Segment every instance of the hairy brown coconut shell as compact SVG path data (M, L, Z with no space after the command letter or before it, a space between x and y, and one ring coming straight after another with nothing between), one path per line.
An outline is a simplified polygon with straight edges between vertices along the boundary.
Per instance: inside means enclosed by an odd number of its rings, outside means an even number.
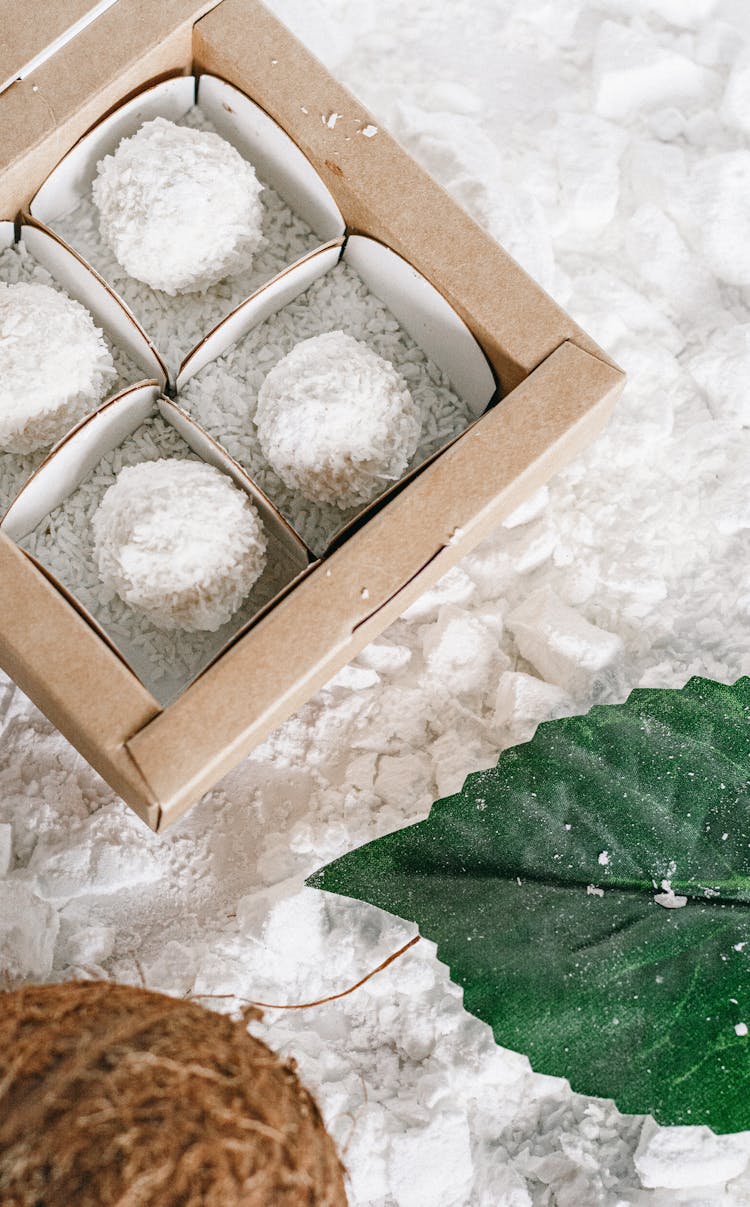
M216 1207L346 1207L342 1168L314 1101L291 1069L239 1022L191 1003L125 985L74 982L31 987L0 994L0 1203L5 1207Z

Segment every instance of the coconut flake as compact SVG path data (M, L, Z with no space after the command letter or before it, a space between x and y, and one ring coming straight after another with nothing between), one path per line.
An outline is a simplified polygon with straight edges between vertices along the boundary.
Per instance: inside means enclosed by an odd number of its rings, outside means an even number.
M214 632L234 614L264 570L266 542L259 515L248 497L218 469L200 462L163 459L124 468L104 496L92 520L95 559L104 584L113 588L126 604L146 615L157 628Z
M267 459L288 487L299 490L306 498L319 502L331 502L343 510L369 501L403 473L418 444L421 428L420 414L404 380L392 365L358 340L339 329L301 341L269 373L260 388L255 419L259 442Z
M100 232L121 265L134 278L171 295L203 290L224 278L249 269L262 240L262 208L259 198L262 188L252 167L233 146L216 134L178 125L160 117L145 123L132 137L122 140L114 153L100 162L91 192L100 217Z
M99 330L88 312L81 304L47 285L32 283L0 284L0 448L12 453L25 454L53 444L82 417L98 405L117 376L112 357Z

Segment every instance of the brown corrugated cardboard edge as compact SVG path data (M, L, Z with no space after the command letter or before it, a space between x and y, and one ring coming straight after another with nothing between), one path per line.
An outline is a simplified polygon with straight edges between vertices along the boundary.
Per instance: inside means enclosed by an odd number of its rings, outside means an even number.
M498 406L488 413L330 557L322 563L174 703L130 739L126 746L162 808L159 828L172 824L180 815L402 611L601 430L625 382L623 373L567 341ZM279 651L293 652L292 658L279 659Z
M421 272L442 293L472 330L497 372L503 393L508 393L567 339L613 366L613 362L534 281L447 194L383 129L368 138L361 131L378 122L347 90L333 80L316 59L256 0L223 0L219 8L196 22L194 41L194 69L227 79L256 100L291 136L316 167L344 215L349 233L364 233L388 245ZM341 115L332 130L320 119L334 112Z
M193 22L214 7L218 0L120 0L28 76L12 84L0 96L0 213L16 214L27 206L30 198L61 157L93 125L136 90L167 75L187 74L192 70ZM68 0L47 0L43 8L45 22L49 9L61 9ZM41 10L31 8L35 20L43 24Z
M158 703L106 644L94 634L82 617L5 534L0 531L0 665L85 758L153 830L160 827L160 808L127 751L126 740L161 712Z

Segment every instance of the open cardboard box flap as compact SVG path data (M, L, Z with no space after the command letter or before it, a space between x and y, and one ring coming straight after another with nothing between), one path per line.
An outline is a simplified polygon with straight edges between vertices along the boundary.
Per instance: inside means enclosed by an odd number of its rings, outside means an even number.
M387 244L429 280L457 310L489 359L505 397L316 566L170 706L164 710L21 550L0 532L0 663L153 829L167 826L525 498L593 438L603 425L624 383L621 371L474 221L381 129L369 139L360 130L376 121L257 0L223 0L217 5L181 0L150 6L146 20L139 0L120 0L28 76L0 94L0 218L21 211L59 160L98 119L139 89L167 75L211 73L243 90L280 124L311 160L345 218L348 234L363 234ZM334 111L342 115L331 130L320 118Z

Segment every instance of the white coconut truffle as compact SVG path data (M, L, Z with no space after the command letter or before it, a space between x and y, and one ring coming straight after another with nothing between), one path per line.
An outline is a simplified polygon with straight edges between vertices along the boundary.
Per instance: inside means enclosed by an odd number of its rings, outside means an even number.
M365 504L403 474L416 449L420 437L421 415L402 377L391 364L354 337L337 330L301 341L273 367L260 387L255 420L259 442L266 459L289 488L296 489L312 501L336 504L341 510Z
M259 514L246 494L218 469L201 462L163 459L123 468L104 495L92 521L95 560L104 585L114 590L126 604L143 614L159 629L181 629L191 631L215 631L234 614L262 573L266 563L266 540Z
M260 200L261 187L253 168L232 145L216 134L180 126L159 117L144 124L134 135L121 141L113 155L106 156L98 165L92 188L94 202L99 212L101 235L127 273L132 277L171 295L202 290L226 277L248 269L261 242L263 209Z
M98 405L117 376L113 361L100 330L96 328L90 314L81 304L49 286L37 283L0 284L0 449L14 453L25 454L50 445L59 439L80 419Z

